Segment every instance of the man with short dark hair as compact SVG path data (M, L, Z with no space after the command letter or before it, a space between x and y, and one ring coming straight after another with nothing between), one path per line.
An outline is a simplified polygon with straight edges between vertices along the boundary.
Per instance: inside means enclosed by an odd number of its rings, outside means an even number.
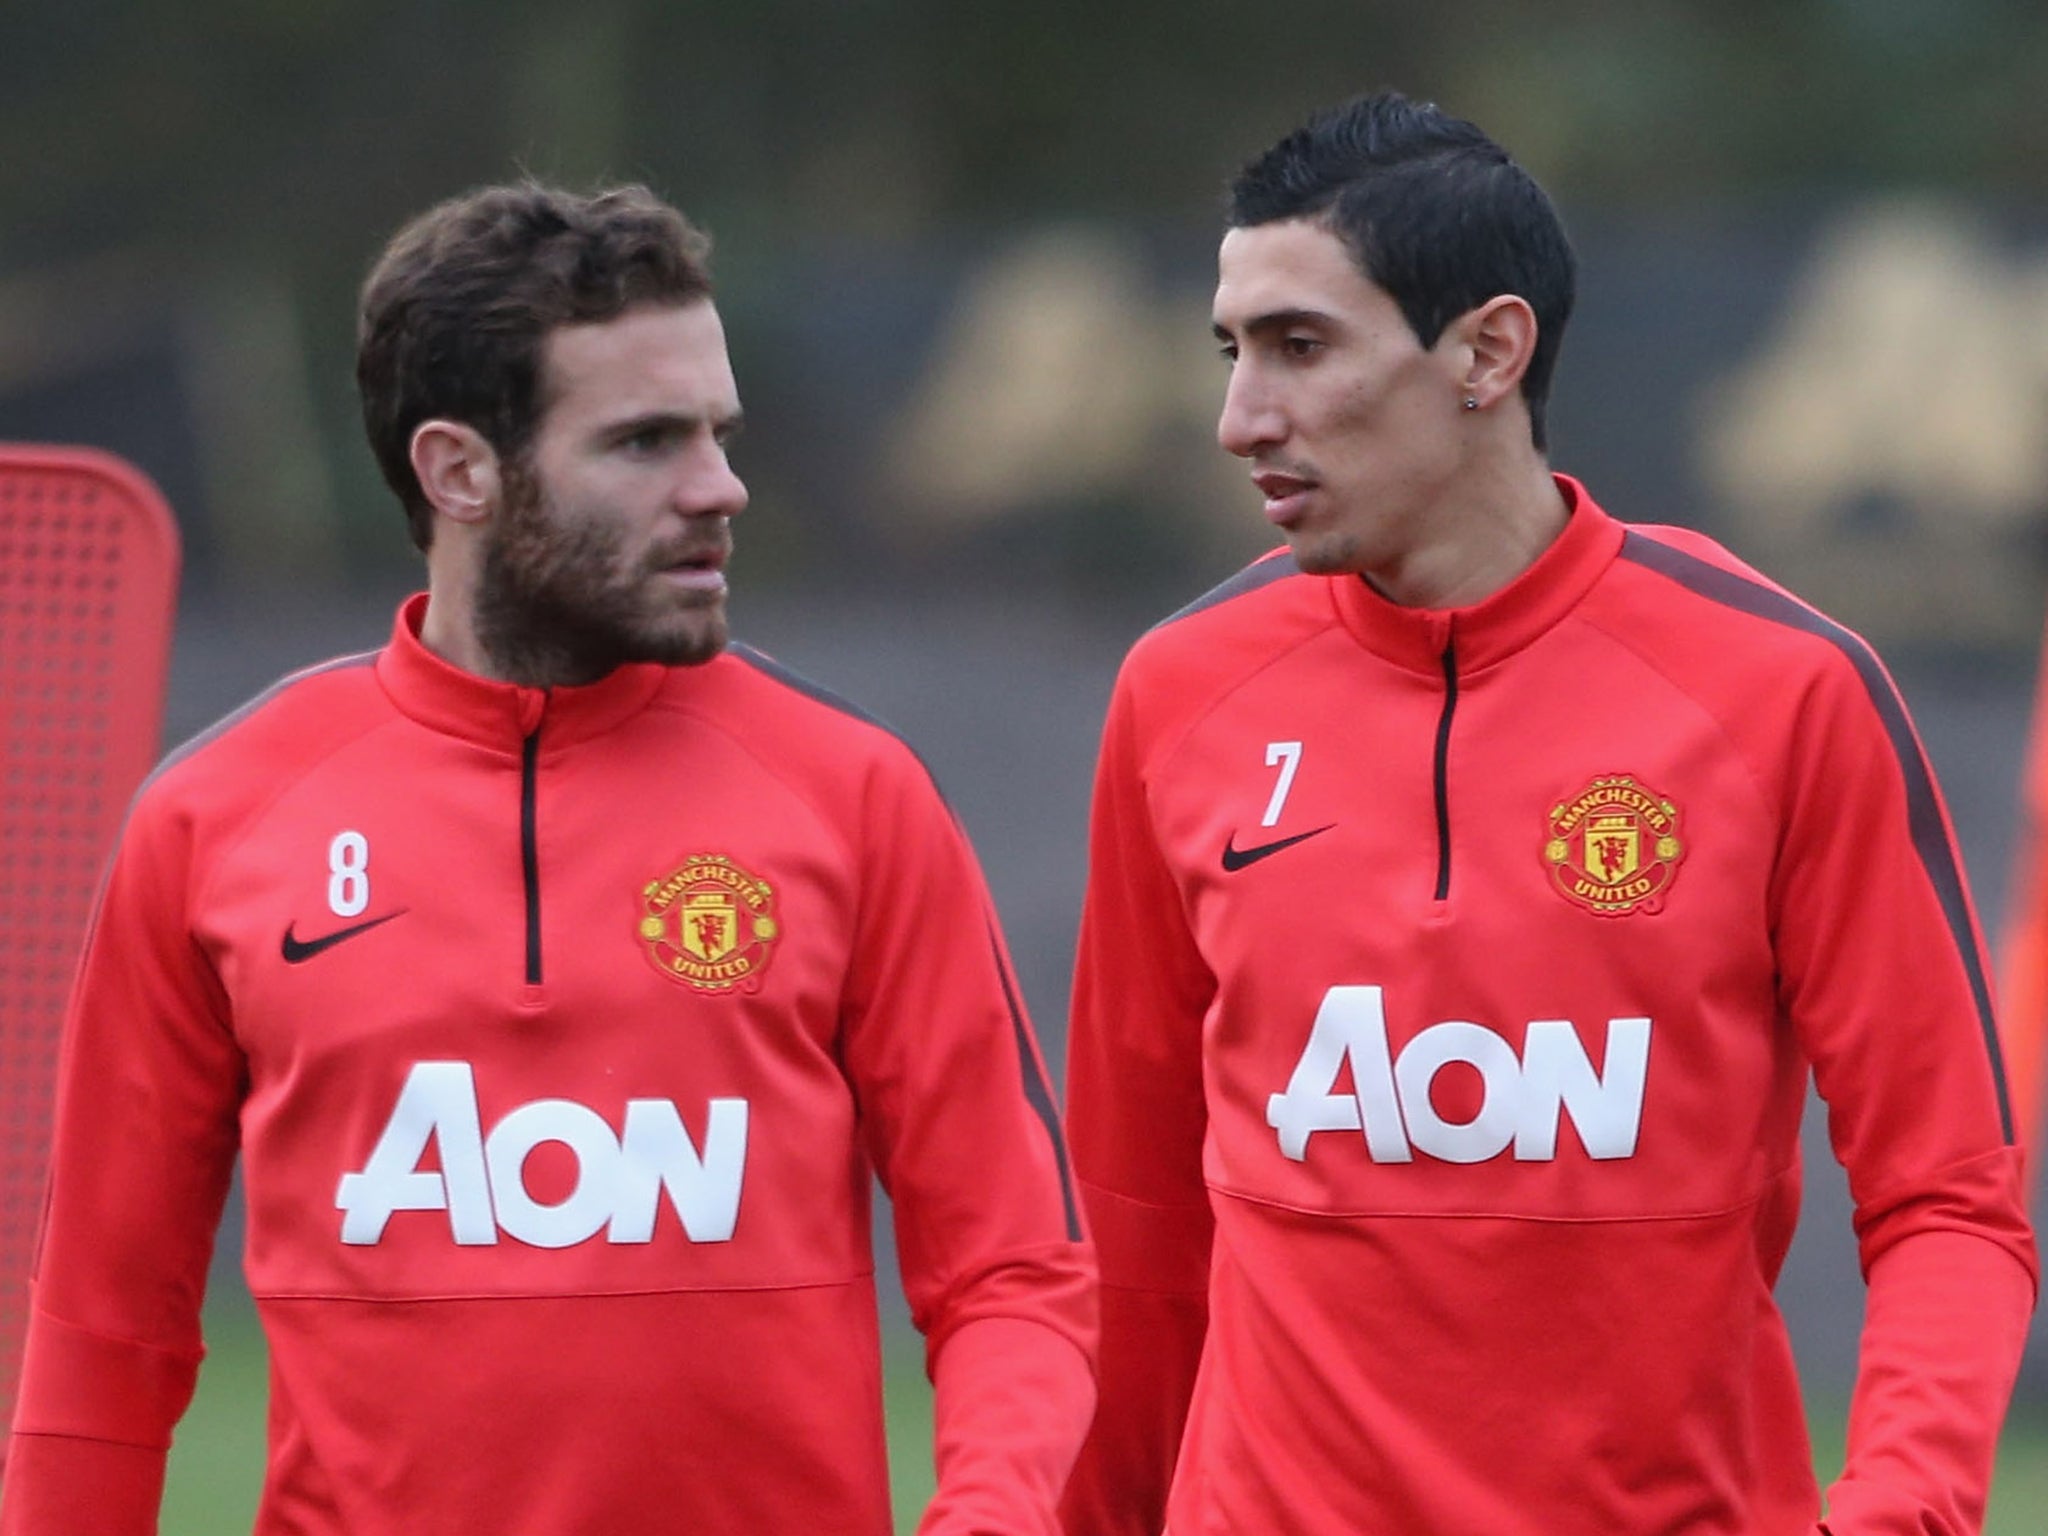
M1069 1047L1069 1133L1104 1271L1101 1407L1065 1502L1071 1536L1656 1533L1792 1536L1822 1520L1791 1351L1771 1295L1799 1204L1798 1128L1811 1072L1851 1185L1869 1298L1845 1471L1825 1498L1832 1535L1976 1531L2037 1281L1979 936L1937 790L1898 694L1867 645L1692 531L1618 523L1545 459L1544 398L1575 288L1571 248L1542 189L1472 124L1387 93L1321 115L1250 164L1235 184L1213 312L1230 375L1218 427L1287 543L1141 638L1118 679L1102 743Z
M1049 1089L981 876L964 836L910 750L874 721L727 637L725 568L746 492L726 456L742 414L698 231L642 188L581 197L530 184L482 190L434 209L398 235L364 287L358 375L370 439L426 557L429 590L405 603L383 649L298 673L166 761L136 800L101 901L68 1022L51 1190L0 1527L12 1536L153 1532L168 1439L194 1385L205 1269L238 1147L248 1201L247 1273L271 1347L270 1459L257 1530L282 1536L891 1531L868 1205L874 1172L891 1191L904 1283L936 1390L937 1491L921 1531L1044 1533L1091 1408L1095 1288Z

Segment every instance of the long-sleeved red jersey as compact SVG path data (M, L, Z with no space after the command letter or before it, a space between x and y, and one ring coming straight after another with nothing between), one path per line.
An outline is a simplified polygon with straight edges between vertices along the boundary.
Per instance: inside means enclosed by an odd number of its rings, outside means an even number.
M740 647L701 667L627 666L592 686L541 691L472 678L422 648L415 599L384 650L297 675L160 768L133 807L90 940L65 1042L51 1193L1 1526L12 1536L153 1531L165 1446L195 1380L203 1274L237 1149L248 1199L246 1270L271 1346L270 1460L257 1531L308 1536L890 1530L869 1225L871 1169L891 1191L905 1286L937 1386L939 1488L925 1530L1044 1532L1092 1402L1093 1272L1040 1059L971 850L920 765L894 736Z
M1821 1519L1792 1357L1771 1295L1799 1204L1798 1126L1811 1071L1850 1179L1869 1298L1847 1467L1826 1498L1833 1536L1973 1531L2034 1297L2035 1272L1978 933L1941 800L1894 686L1864 643L1692 533L1623 526L1561 478L1573 514L1561 536L1523 576L1475 607L1442 613L1398 608L1357 578L1308 577L1277 552L1147 635L1126 660L1105 727L1069 1051L1069 1131L1104 1270L1102 1405L1067 1498L1067 1530L1083 1536L1326 1536L1558 1536L1792 1536Z

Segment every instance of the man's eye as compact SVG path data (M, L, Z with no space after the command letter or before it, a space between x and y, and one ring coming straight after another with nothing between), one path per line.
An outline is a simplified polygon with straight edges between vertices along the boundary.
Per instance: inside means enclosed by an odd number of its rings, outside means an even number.
M1238 347L1233 343L1226 343L1219 346L1218 351L1221 358L1228 363L1234 364L1238 358Z
M1295 358L1302 358L1312 355L1321 349L1323 343L1317 338L1308 336L1290 335L1282 338L1281 349L1285 355Z

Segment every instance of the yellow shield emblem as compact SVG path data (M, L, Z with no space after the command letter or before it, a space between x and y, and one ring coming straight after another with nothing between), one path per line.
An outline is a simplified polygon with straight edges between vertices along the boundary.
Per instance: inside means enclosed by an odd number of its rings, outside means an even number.
M727 891L694 891L685 896L679 916L679 926L683 948L701 961L708 963L720 960L736 947L737 921L736 905Z
M1585 834L1586 873L1596 880L1611 885L1619 885L1629 880L1640 866L1640 829L1637 816L1631 812L1609 811L1596 815Z

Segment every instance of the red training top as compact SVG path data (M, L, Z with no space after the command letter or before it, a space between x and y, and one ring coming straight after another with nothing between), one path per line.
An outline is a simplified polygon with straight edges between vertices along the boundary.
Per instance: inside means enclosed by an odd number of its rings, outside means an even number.
M138 796L102 898L68 1025L49 1208L0 1528L11 1536L153 1532L165 1447L195 1381L203 1276L238 1146L248 1199L246 1268L272 1350L269 1462L257 1532L308 1536L811 1531L880 1536L890 1530L868 1207L873 1172L892 1193L904 1283L937 1386L938 1491L923 1530L1044 1532L1092 1403L1093 1277L1042 1064L969 845L909 749L875 724L740 647L701 667L626 666L592 686L541 691L478 680L424 650L413 599L384 650L296 675L168 762Z
M1778 1536L1811 1530L1820 1515L1791 1350L1771 1295L1799 1205L1798 1126L1812 1072L1850 1180L1869 1299L1846 1471L1827 1496L1834 1536L1975 1531L2034 1295L2035 1264L1976 925L1939 795L1898 694L1866 644L1690 532L1623 527L1562 478L1572 515L1555 545L1493 598L1451 613L1399 608L1359 579L1306 576L1280 551L1142 638L1122 669L1102 745L1069 1049L1070 1136L1104 1270L1102 1405L1066 1502L1075 1536L1318 1536L1607 1532Z

